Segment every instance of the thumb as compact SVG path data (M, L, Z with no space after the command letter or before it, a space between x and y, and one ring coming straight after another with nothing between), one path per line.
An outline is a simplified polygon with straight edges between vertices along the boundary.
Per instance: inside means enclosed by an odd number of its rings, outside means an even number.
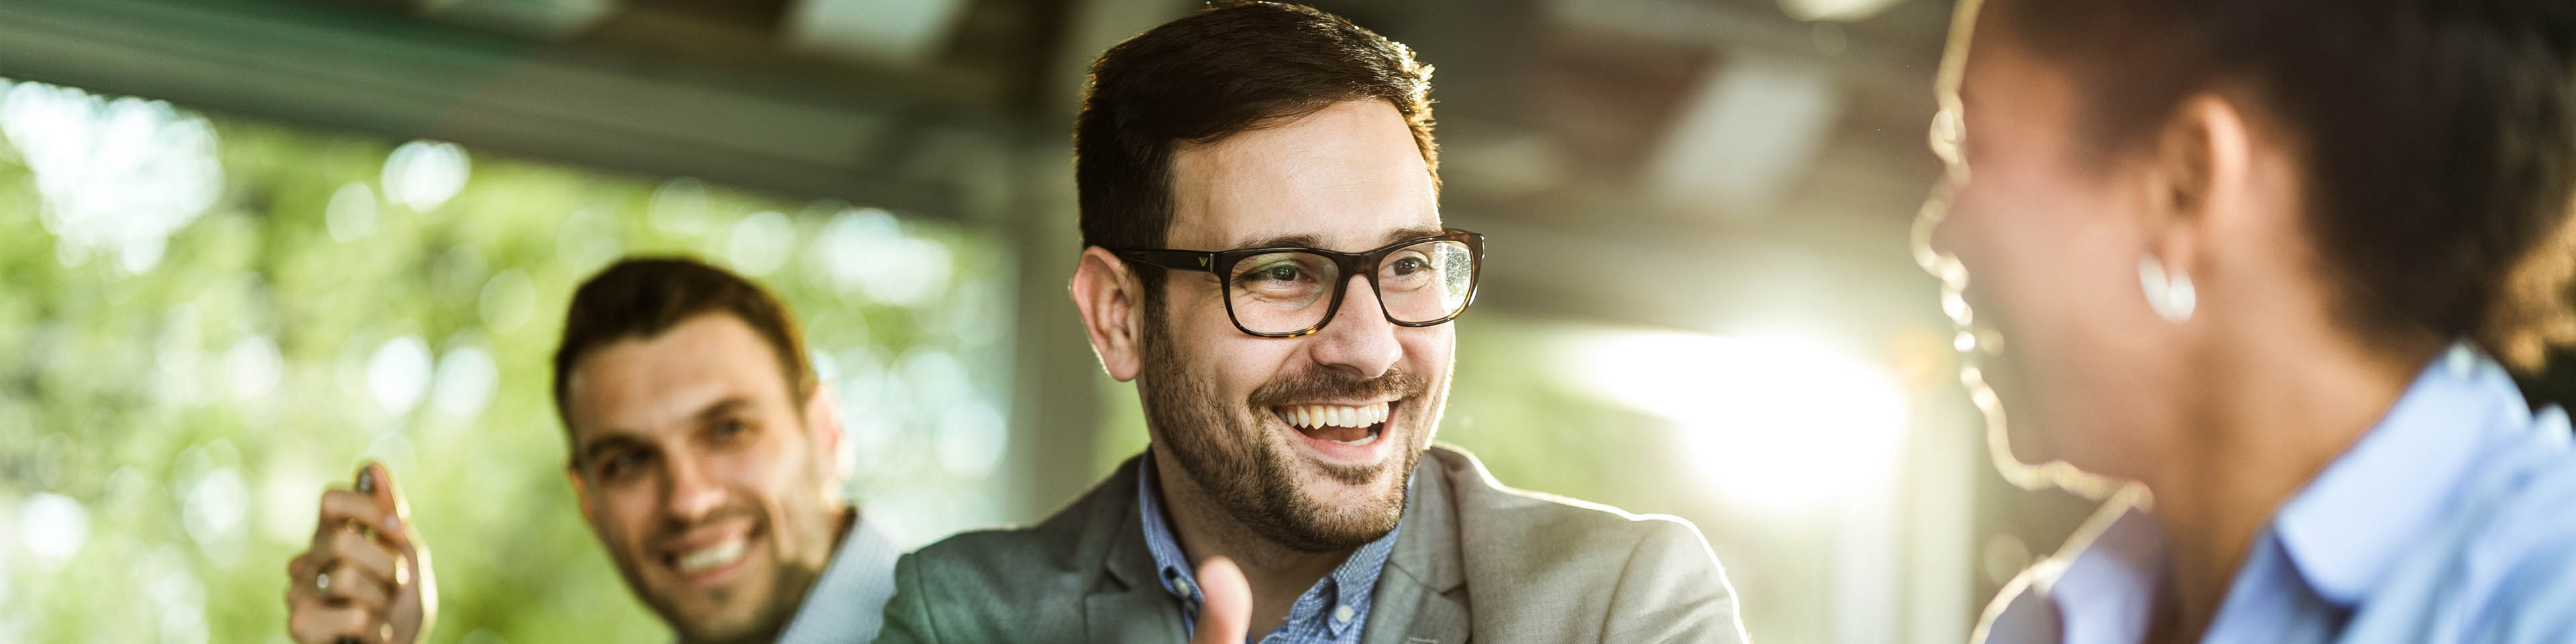
M408 509L402 499L388 468L378 462L370 460L364 463L356 475L355 488L359 493L366 495L381 508L401 518L408 519Z
M390 543L407 549L414 544L414 535L410 522L408 507L388 469L380 463L373 461L364 462L355 476L354 490L365 496L378 508L393 517L394 533L377 535Z
M1247 580L1238 567L1223 556L1208 558L1195 573L1204 599L1197 620L1192 644L1240 644L1246 640L1252 602Z
M401 593L396 599L398 605L386 624L390 642L406 643L419 641L434 621L437 612L438 596L428 549L420 543L412 526L407 503L388 469L380 462L366 461L357 473L354 488L379 507L395 517L396 533L378 536L402 550L404 556L396 571Z

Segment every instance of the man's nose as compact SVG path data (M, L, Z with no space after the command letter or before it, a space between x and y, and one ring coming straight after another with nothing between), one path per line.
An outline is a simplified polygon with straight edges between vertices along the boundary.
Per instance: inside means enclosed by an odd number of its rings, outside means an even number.
M1395 334L1396 326L1387 320L1373 285L1363 274L1350 277L1343 300L1329 323L1310 339L1312 357L1327 368L1345 369L1362 378L1373 378L1385 374L1401 359L1403 350Z
M676 454L666 460L667 480L663 505L666 518L680 525L689 525L708 515L722 504L721 488L708 479L702 466L695 459Z

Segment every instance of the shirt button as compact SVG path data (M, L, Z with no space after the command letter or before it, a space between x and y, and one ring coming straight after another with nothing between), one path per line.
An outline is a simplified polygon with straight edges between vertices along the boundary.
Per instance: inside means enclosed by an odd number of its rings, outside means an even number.
M1346 623L1355 618L1355 611L1350 605L1341 605L1336 608L1333 615L1334 620L1338 623Z
M1182 596L1186 598L1195 598L1195 589L1189 581L1176 579L1174 582L1176 587Z

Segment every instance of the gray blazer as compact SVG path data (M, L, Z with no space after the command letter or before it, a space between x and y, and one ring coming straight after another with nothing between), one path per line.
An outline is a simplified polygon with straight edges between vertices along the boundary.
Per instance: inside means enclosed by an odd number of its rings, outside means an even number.
M1419 464L1397 542L1381 576L1362 640L1366 644L1490 642L1743 642L1732 589L1703 538L1691 523L1665 515L1634 515L1605 506L1502 487L1472 455L1453 447L1435 444ZM879 644L1017 642L1184 642L1179 602L1161 587L1145 544L1135 495L1137 459L1130 459L1100 484L1035 527L962 533L900 558L895 569L896 594L887 607Z

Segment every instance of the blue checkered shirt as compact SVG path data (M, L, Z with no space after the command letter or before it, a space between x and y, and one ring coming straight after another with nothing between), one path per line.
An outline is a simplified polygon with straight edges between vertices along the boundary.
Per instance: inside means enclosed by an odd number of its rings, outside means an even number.
M1255 644L1358 643L1370 610L1374 588L1402 525L1359 547L1340 565L1295 600L1284 623L1270 633L1246 640ZM1139 501L1146 543L1159 571L1163 588L1181 602L1185 630L1193 632L1202 597L1190 565L1169 525L1159 496L1153 458L1149 455L1139 463Z

